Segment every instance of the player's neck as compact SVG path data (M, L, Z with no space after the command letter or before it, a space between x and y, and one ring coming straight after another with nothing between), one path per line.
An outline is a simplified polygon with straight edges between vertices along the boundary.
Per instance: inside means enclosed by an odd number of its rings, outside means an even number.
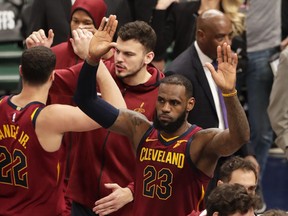
M176 137L180 136L188 130L191 126L191 124L189 124L186 120L182 125L182 126L178 128L179 129L172 133L167 133L163 131L160 132L161 136L166 139L174 139Z
M28 104L34 101L40 102L44 104L46 104L46 103L48 96L48 91L47 87L42 86L40 87L34 87L26 86L24 85L21 92L13 97L12 96L11 102L20 107L24 107Z
M129 77L124 78L123 82L126 84L130 86L134 86L139 85L145 83L150 79L152 75L147 71L146 67L144 67L132 76L127 76Z

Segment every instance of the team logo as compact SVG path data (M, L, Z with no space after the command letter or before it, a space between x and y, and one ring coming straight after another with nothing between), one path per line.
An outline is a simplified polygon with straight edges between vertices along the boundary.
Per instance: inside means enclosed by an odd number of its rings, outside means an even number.
M143 101L139 108L135 108L134 111L141 113L145 113L145 109L143 108L144 104L144 103Z

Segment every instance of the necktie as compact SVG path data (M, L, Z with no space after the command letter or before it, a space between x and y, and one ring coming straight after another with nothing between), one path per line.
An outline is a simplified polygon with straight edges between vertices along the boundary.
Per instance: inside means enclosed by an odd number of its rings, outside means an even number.
M219 95L219 100L221 108L224 124L224 127L227 128L228 128L228 124L227 113L226 107L222 93L221 89L217 87L218 97ZM218 68L218 64L216 60L213 60L212 64L214 67L216 71Z

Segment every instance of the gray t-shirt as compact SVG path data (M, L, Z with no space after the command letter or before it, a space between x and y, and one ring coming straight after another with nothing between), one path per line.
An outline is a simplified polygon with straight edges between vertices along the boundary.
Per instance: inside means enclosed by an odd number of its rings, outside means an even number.
M281 39L281 0L248 0L249 4L247 8L246 15L247 51L250 52L259 51L275 47L280 45Z

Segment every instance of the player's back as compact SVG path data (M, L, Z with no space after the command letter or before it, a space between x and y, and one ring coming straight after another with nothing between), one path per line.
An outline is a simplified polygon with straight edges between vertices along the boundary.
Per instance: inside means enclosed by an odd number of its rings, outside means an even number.
M33 102L28 104L22 108L18 107L10 101L10 97L6 96L0 100L0 111L1 115L0 122L0 185L0 202L1 204L0 215L26 216L35 215L57 215L61 212L62 204L62 200L58 200L62 189L59 185L62 168L59 158L59 151L53 152L46 152L40 144L35 132L35 121L41 110L45 105L38 102Z

